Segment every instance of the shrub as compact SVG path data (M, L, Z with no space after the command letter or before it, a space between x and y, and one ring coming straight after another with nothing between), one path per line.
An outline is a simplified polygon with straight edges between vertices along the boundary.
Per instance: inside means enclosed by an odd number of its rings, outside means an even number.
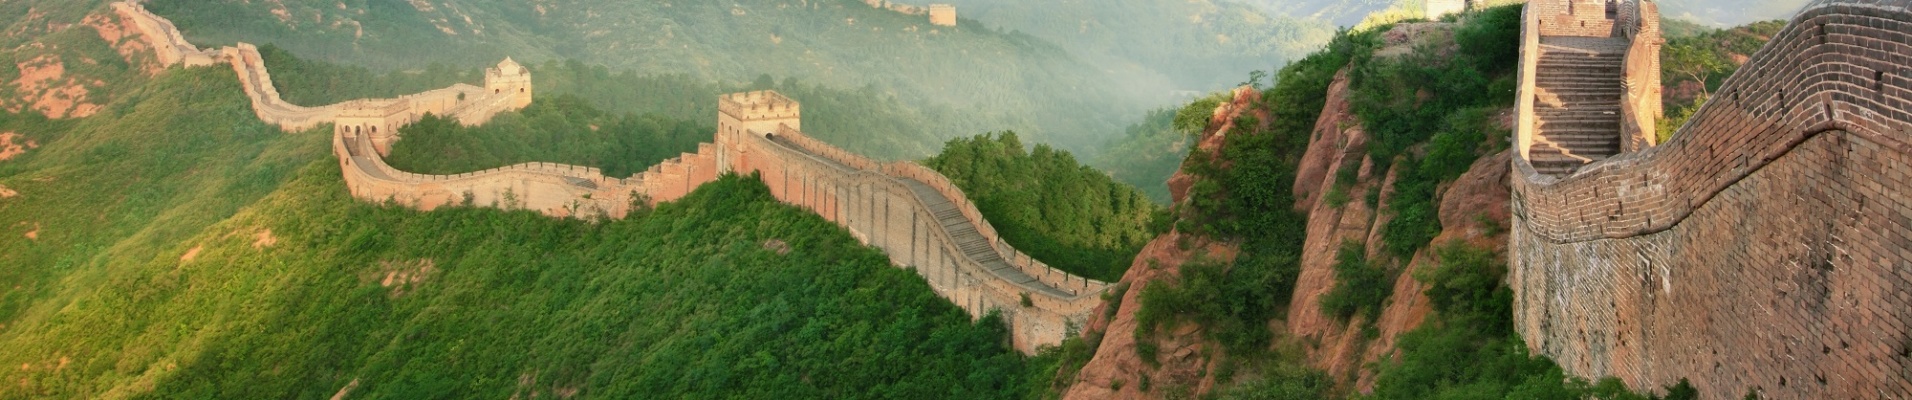
M1320 298L1320 307L1343 322L1358 314L1371 319L1377 316L1383 304L1392 293L1393 284L1388 269L1384 266L1369 262L1365 257L1365 246L1355 241L1347 241L1342 244L1336 255L1334 288Z

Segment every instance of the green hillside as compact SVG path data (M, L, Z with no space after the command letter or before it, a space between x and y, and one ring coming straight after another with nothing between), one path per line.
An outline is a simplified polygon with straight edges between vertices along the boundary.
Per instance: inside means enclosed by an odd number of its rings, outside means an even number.
M1150 232L1149 222L1161 209L1135 188L1117 182L1103 173L1078 163L1072 154L1039 144L1028 150L1013 131L950 140L939 154L922 162L946 176L976 203L977 207L1010 244L1058 269L1092 279L1113 282L1120 279L1144 244L1160 232Z
M0 164L0 184L18 193L0 202L0 315L0 378L9 383L0 397L79 398L313 398L348 391L355 397L511 397L588 395L597 397L978 398L1020 397L1042 377L1040 364L1009 349L999 321L975 321L931 292L921 279L813 214L774 202L754 179L727 178L643 216L597 224L485 209L454 209L425 213L349 199L326 143L325 127L290 135L256 121L229 69L213 67L169 72L126 93L97 117L53 123L28 115L0 114L0 129L24 132L40 146Z
M763 75L838 88L871 88L917 111L946 106L983 123L988 130L1018 130L1042 141L1077 148L1095 143L1096 137L1120 130L1123 117L1167 99L1168 86L1130 79L1073 56L1071 51L1031 36L991 30L967 20L957 27L934 27L923 17L876 9L855 0L699 2L544 1L538 2L417 0L412 2L301 0L264 2L159 0L147 3L150 10L175 22L194 43L221 44L243 41L279 46L299 56L336 63L366 66L375 71L418 69L437 63L465 68L489 65L509 55L533 65L566 58L645 75L683 74L702 82L746 83ZM926 150L947 137L927 141Z

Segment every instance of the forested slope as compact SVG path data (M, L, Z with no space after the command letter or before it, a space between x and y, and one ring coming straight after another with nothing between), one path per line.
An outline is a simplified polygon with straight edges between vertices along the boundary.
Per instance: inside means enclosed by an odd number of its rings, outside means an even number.
M1019 398L1046 379L1040 359L1028 359L1007 346L1005 330L993 317L977 321L931 292L916 274L889 266L886 257L812 214L775 202L755 180L733 176L639 217L599 223L554 219L534 214L462 207L427 213L351 199L326 145L325 128L288 134L257 121L229 68L173 70L139 82L92 118L49 122L31 114L0 114L0 127L33 146L0 162L0 306L0 357L6 397L75 398L176 397L264 398L350 396L417 398L541 396L861 398Z

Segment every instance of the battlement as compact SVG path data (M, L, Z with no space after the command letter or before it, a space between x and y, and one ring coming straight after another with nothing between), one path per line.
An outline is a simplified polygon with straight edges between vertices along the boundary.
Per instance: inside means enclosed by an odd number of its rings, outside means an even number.
M794 118L800 116L800 104L786 97L775 91L766 90L762 91L735 93L720 96L719 103L719 112L741 121L756 121L774 119Z

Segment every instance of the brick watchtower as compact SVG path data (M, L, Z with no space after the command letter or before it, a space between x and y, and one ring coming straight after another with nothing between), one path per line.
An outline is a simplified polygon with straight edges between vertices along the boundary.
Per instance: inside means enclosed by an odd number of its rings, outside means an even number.
M758 91L721 95L719 101L718 130L716 141L719 148L717 164L720 172L748 171L749 136L762 137L778 132L780 126L787 126L793 130L801 130L801 107L798 103L774 91Z
M529 72L521 65L508 57L495 67L487 69L485 73L485 88L490 95L511 96L508 109L521 109L529 105L532 99L532 84Z

